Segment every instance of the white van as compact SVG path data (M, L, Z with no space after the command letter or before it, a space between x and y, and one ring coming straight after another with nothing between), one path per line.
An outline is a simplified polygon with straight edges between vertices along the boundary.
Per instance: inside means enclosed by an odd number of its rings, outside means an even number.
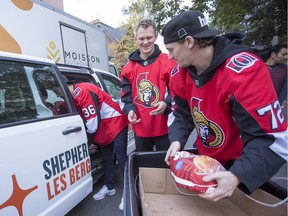
M85 127L81 118L78 114L71 95L63 78L62 74L76 78L96 82L92 75L83 69L74 69L74 75L72 68L58 67L53 61L22 55L0 52L0 161L0 216L14 215L19 216L50 215L65 215L92 191L93 185L103 174L101 154L89 155ZM102 72L98 77L97 83L108 92L115 84L108 85L109 80L115 77L109 73ZM58 88L58 93L54 90Z

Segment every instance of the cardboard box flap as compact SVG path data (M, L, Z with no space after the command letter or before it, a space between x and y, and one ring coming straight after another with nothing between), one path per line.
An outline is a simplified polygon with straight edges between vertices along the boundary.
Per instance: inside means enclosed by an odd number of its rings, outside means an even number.
M277 207L273 207L265 206L257 202L260 202L268 204L274 204L280 202L281 200L266 192L258 189L255 191L249 196L246 195L238 189L237 188L234 192L232 197L230 197L230 200L249 215L254 216L269 216L273 215L282 216L287 216L287 211L288 207L285 203ZM251 199L255 199L257 201L255 201Z

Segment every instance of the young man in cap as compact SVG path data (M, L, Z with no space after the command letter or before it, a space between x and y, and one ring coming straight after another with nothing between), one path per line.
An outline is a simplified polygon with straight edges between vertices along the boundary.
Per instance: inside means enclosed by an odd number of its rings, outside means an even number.
M92 83L74 83L67 80L68 87L73 97L78 111L85 123L88 136L88 144L94 143L99 145L101 148L103 160L104 180L104 184L100 190L92 197L96 200L100 200L104 198L108 195L113 195L117 192L114 187L114 158L113 156L114 152L122 173L122 177L124 177L124 171L127 159L127 142L128 122L127 118L122 111L118 103L113 101L111 96ZM120 210L123 210L123 197L119 206Z
M171 69L177 64L174 60L169 60L167 54L162 53L158 46L155 43L158 35L156 31L155 23L149 19L143 19L138 25L136 32L136 41L138 49L128 56L130 61L123 67L121 74L121 81L122 85L121 100L124 104L123 109L124 113L128 115L128 119L130 122L135 133L135 139L136 151L168 150L170 143L168 137L168 128L167 123L169 110L171 99L170 93L168 89Z
M251 193L274 175L287 160L287 124L284 117L271 80L268 67L255 55L248 52L246 47L239 44L241 38L237 38L237 34L234 35L235 39L231 41L232 37L215 36L221 33L219 30L209 29L203 13L197 11L187 11L171 19L165 26L162 33L166 47L169 52L169 57L176 60L179 66L173 70L170 81L175 109L169 116L169 123L171 118L171 123L169 127L169 137L171 144L166 156L165 160L169 165L168 158L183 148L191 131L195 127L198 134L196 144L199 154L207 155L216 159L226 167L227 171L212 174L202 179L206 181L216 180L218 184L217 188L211 193L198 195L204 198L214 201L231 196L233 192L240 182L246 193Z

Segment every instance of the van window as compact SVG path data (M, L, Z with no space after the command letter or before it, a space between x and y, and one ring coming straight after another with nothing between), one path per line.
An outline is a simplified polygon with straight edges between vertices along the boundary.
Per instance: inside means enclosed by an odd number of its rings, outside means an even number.
M37 113L35 108L35 104L30 86L26 75L24 65L14 65L10 63L5 63L1 61L0 64L0 120L0 124L9 123L25 120L33 119L37 117Z
M63 92L54 74L50 69L51 68L38 68L33 70L33 77L34 81L36 84L41 100L46 107L52 112L52 115L59 115L68 113L68 109ZM51 112L50 115L51 117Z
M110 76L108 76L101 74L102 77L108 92L114 100L118 102L120 101L120 97L121 85L120 81Z
M52 72L51 68L41 65L20 63L16 62L0 60L0 125L9 123L18 122L42 118L51 117L58 114L59 106L54 108L57 110L52 110L46 102L56 106L55 102L59 100L65 105L64 99L52 93L55 87L59 86ZM67 114L68 109L62 112ZM54 99L50 94L54 95ZM59 92L62 92L61 88Z
M118 77L118 72L116 67L113 63L109 62L109 72Z

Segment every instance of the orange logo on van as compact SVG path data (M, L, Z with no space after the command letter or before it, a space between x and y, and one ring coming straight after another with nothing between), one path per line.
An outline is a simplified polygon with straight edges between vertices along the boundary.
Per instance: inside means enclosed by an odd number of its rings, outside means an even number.
M10 35L2 25L0 25L0 51L11 52L21 54L22 52L20 47L16 40Z
M22 54L21 48L17 41L13 38L5 28L1 25L0 26L0 51L10 52L15 53ZM29 0L11 0L11 2L18 8L27 11L33 8L33 4L34 3Z
M15 6L19 8L19 9L26 10L26 11L31 9L33 6L33 2L29 0L11 0Z
M38 186L37 185L31 188L27 189L21 189L19 185L16 178L16 174L12 175L13 189L13 191L11 195L7 201L0 205L0 209L2 209L9 206L13 206L17 209L19 216L23 216L23 203L26 197L32 192L38 188Z

